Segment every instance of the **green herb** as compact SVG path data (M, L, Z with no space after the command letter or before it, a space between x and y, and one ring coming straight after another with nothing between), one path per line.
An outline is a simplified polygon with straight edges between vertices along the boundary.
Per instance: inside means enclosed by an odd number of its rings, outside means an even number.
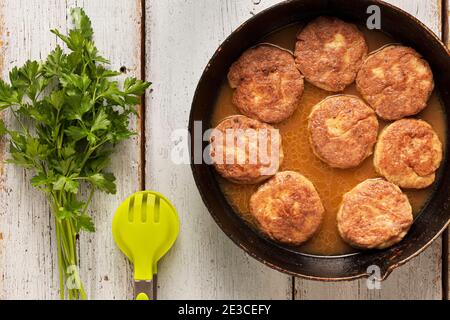
M136 113L134 106L139 103L141 95L151 84L132 78L127 78L122 85L110 79L121 74L107 69L108 60L100 56L93 42L93 32L90 21L82 9L76 8L71 11L74 27L66 36L56 30L52 30L67 46L71 52L66 53L58 45L43 62L27 61L24 66L12 69L9 74L9 84L0 79L0 110L8 109L15 119L17 130L7 128L1 119L0 124L0 134L9 136L11 157L8 162L34 171L35 175L31 180L31 184L46 193L55 221L59 262L61 298L86 299L86 294L78 275L76 241L77 234L82 230L91 232L95 231L94 224L88 213L88 208L95 190L100 190L113 195L116 191L115 178L113 174L106 171L114 146L118 143L131 137L135 133L129 130L129 122L132 115ZM79 194L82 186L88 189L88 197L84 198Z

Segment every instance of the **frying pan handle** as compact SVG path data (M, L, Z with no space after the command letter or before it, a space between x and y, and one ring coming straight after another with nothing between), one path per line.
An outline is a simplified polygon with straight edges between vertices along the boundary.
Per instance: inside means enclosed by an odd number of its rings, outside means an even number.
M134 284L135 292L134 291L135 300L149 300L154 299L153 285L153 281L151 280L135 280Z

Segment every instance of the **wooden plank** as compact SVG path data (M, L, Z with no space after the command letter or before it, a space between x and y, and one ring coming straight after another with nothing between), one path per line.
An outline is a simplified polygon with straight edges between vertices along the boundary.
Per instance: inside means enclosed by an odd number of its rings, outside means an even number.
M300 299L442 299L442 241L438 238L426 251L405 265L399 268L392 273L387 280L382 283L380 290L367 290L366 279L349 282L335 283L321 283L313 281L308 281L297 278L295 282L296 290L295 298ZM427 1L417 0L389 0L388 2L398 6L418 18L441 37L441 11L440 0Z
M295 295L296 299L319 299L323 300L332 299L352 300L361 299L442 299L441 280L441 242L438 238L434 244L419 256L405 265L394 271L381 285L380 290L376 289L369 290L367 284L367 279L346 282L328 283L303 280L296 278L296 291Z
M398 7L409 13L417 18L431 29L435 33L440 37L442 36L442 26L441 22L442 18L442 0L430 0L426 1L420 0L385 0L385 1Z
M182 231L175 249L160 265L160 298L290 298L290 278L268 269L244 254L225 237L210 218L199 197L187 166L174 167L167 165L170 149L167 133L174 129L186 127L190 100L201 70L217 46L230 32L251 15L278 1L253 0L239 1L173 1L164 2L148 1L146 11L149 18L147 24L148 44L147 75L155 84L155 92L147 98L147 150L153 151L147 153L147 186L161 191L173 199L181 215ZM56 44L56 39L48 35L48 29L53 27L66 28L66 9L75 4L87 6L88 14L92 16L99 47L112 60L115 67L125 65L131 74L139 74L139 60L137 54L139 37L140 7L137 1L56 1L19 0L3 2L1 8L2 36L4 59L2 73L26 59L43 57ZM41 196L29 186L30 175L8 165L3 171L0 183L0 266L0 298L57 298L57 271L52 229L47 207ZM138 188L139 174L139 137L122 149L114 164L114 170L118 176L119 191L117 197L101 196L96 201L94 210L99 231L92 237L82 237L82 271L91 298L125 298L131 296L131 272L125 260L112 244L109 227L111 216L120 199ZM381 291L366 292L364 281L333 284L327 284L297 280L297 298L399 298L440 298L440 245L436 243L419 257L393 273ZM417 16L439 33L440 27L429 22L438 19L436 15L437 2L415 1L394 1Z
M58 275L56 265L56 250L48 207L44 198L40 193L31 187L29 180L33 175L11 165L5 165L2 178L2 186L0 216L0 226L3 237L1 244L2 267L0 271L0 299L43 298L56 298L58 293ZM32 58L40 58L54 47L56 43L55 37L48 37L49 27L65 28L65 4L61 2L46 3L37 1L33 3L26 1L8 1L3 4L3 18L4 27L2 36L4 45L2 49L4 58L3 77L7 76L7 72L14 66L22 64L26 60ZM10 118L6 116L6 122L11 122Z
M117 194L113 196L105 194L98 194L94 200L91 209L91 213L95 218L97 230L94 234L84 234L80 242L81 258L81 274L84 275L85 285L88 295L92 299L129 299L133 297L133 285L131 268L123 255L117 248L112 238L111 223L114 212L121 202L129 195L140 189L141 170L140 155L140 134L130 140L123 143L117 148L110 170L115 173L117 178ZM69 7L77 5L83 7L92 20L96 43L99 49L111 62L111 68L118 70L122 67L126 67L126 73L121 79L130 76L140 77L141 69L141 31L140 27L142 15L140 0L87 0L79 1L70 0ZM134 130L139 131L139 120L137 118L132 126Z
M181 221L181 232L173 250L160 262L158 280L158 297L162 299L272 299L291 299L291 277L273 271L248 256L231 242L219 229L204 206L196 188L188 165L174 165L169 158L173 144L169 137L173 130L187 127L190 105L196 85L203 69L219 44L236 28L253 14L278 1L203 0L168 0L166 1L146 1L147 29L147 78L154 83L152 94L147 96L146 107L146 164L146 187L160 191L171 199L177 208Z
M49 28L58 28L65 31L71 23L67 14L69 9L76 6L83 6L92 20L95 33L96 43L103 55L111 59L113 68L118 69L122 66L126 66L128 75L140 75L140 23L141 19L140 0L99 0L95 1L57 0L17 0L2 2L1 14L3 18L2 49L4 59L2 76L6 76L8 70L30 58L37 59L44 58L59 41L49 32ZM51 299L58 298L58 276L53 224L46 202L42 194L32 188L29 182L31 174L8 164L4 169L1 182L0 206L0 299ZM94 217L98 232L92 235L82 235L81 240L81 275L90 298L130 298L132 290L130 269L125 259L116 248L112 240L110 224L115 209L122 199L139 188L140 164L140 136L120 146L112 164L112 170L117 176L118 191L116 196L96 195L91 211ZM137 128L137 121L132 125ZM3 147L2 156L5 152Z

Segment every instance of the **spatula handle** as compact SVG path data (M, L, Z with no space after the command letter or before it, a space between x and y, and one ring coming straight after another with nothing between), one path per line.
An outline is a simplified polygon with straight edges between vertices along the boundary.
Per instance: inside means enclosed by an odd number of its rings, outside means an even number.
M153 281L151 280L145 281L147 280L135 280L134 285L135 283L135 299L138 300L150 300L154 298L153 285Z

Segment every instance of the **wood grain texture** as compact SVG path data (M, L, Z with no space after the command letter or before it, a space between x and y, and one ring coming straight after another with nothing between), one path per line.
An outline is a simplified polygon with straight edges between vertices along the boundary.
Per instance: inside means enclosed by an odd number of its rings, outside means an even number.
M117 70L122 66L126 66L129 75L140 75L140 25L141 19L140 0L98 0L94 1L56 0L10 0L2 2L3 31L2 38L4 45L1 49L4 57L3 76L14 66L22 63L27 59L43 59L59 41L48 30L52 28L58 28L65 32L71 23L68 13L69 9L81 5L92 19L96 42L100 52L111 60L113 68ZM58 298L58 276L53 223L43 195L31 187L29 180L32 174L7 164L3 171L0 196L0 272L0 299L51 299ZM113 161L111 170L116 174L118 191L116 196L97 194L91 208L91 213L95 218L97 232L92 235L82 234L80 244L81 275L90 298L131 298L131 271L125 259L115 246L112 239L110 226L113 213L122 199L139 188L140 165L139 136L119 147Z
M181 233L175 247L159 264L159 299L290 299L292 295L292 278L268 268L251 258L233 244L216 225L205 208L196 189L189 166L171 164L170 153L175 143L169 138L173 129L186 128L194 90L203 69L216 48L239 25L254 14L280 1L276 0L146 0L146 72L148 80L153 81L153 93L146 96L146 187L166 194L176 204L181 220ZM67 13L70 6L83 6L93 21L97 44L102 53L110 58L115 69L125 65L128 75L139 75L141 42L140 26L142 13L139 0L5 0L0 2L0 68L3 78L12 66L23 63L28 58L42 59L58 41L49 32L50 28L59 28L65 31L69 24ZM0 299L58 299L58 274L56 266L56 250L50 213L42 195L29 185L31 174L9 165L0 169ZM131 268L112 241L110 225L114 210L122 199L139 188L140 164L140 136L120 147L112 165L118 179L118 196L97 195L91 210L98 230L94 235L83 235L81 239L81 272L89 297L95 299L123 299L132 297ZM368 290L365 280L341 283L324 283L295 279L295 299L386 299L395 298L440 299L442 295L441 280L441 240L436 242L418 257L394 272L379 290ZM437 34L441 35L441 0L392 0L387 1L401 7L423 21ZM0 158L5 157L4 141L0 141Z
M220 0L193 0L183 1L171 0L169 1L147 1L147 77L154 83L153 92L148 98L146 104L146 164L146 187L160 191L171 199L177 208L181 222L181 231L174 248L159 264L158 285L158 298L165 299L288 299L292 296L291 278L268 268L248 256L228 239L214 222L204 206L195 185L189 165L176 165L171 162L170 154L175 143L169 139L173 130L187 128L190 106L195 88L202 72L212 54L223 40L236 28L253 14L278 1L263 1L258 5L254 5L252 1ZM186 145L187 141L178 142Z
M440 37L442 36L442 0L425 0L427 1L419 0L383 0L386 2L394 5L402 9L417 18Z
M80 242L80 262L81 274L85 276L85 288L90 299L129 299L133 297L132 274L130 266L126 259L116 246L112 238L111 227L112 217L119 204L131 194L139 190L140 186L141 165L140 160L140 137L139 135L119 145L113 158L110 171L115 173L117 180L117 195L112 195L97 193L90 210L98 230L92 234L84 233ZM139 78L141 70L141 31L140 27L142 14L140 0L85 0L83 1L72 1L70 6L80 6L84 8L92 21L95 34L95 40L100 52L110 60L112 69L119 70L123 65L126 69L126 73L122 78L132 76ZM136 118L132 126L139 133L139 122Z
M396 270L389 276L387 280L381 283L381 289L369 290L367 286L367 280L365 279L355 281L338 283L322 283L299 279L294 280L296 289L295 294L295 299L442 299L442 239L437 239L431 246L420 255ZM392 0L386 1L403 9L419 19L438 35L442 36L441 15L441 9L440 0L427 1L419 0Z

